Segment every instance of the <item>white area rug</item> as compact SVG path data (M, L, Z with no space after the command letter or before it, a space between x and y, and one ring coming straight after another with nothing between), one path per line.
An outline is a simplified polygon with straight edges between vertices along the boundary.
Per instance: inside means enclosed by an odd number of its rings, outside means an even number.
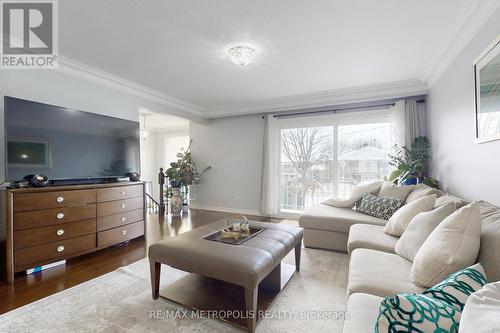
M153 319L150 312L169 313L178 310L180 315L187 309L161 298L155 301L151 297L148 260L144 259L103 276L66 290L0 316L0 332L195 332L244 332L239 328L215 319L191 318L190 312L187 318ZM269 309L270 314L280 314L282 318L264 318L257 324L257 332L285 332L289 333L318 332L342 332L343 320L339 319L345 310L348 262L348 255L334 252L309 249L303 249L301 271L294 276ZM184 272L162 265L161 288L186 275ZM293 250L285 259L286 263L294 264Z

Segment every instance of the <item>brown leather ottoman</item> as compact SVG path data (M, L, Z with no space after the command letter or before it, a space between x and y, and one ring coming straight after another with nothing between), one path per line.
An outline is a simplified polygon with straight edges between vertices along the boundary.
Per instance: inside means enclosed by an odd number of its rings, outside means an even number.
M244 287L245 295L246 310L253 314L257 314L257 302L258 288L261 283L270 288L280 288L280 272L281 260L294 248L295 254L296 271L299 271L300 265L301 243L303 235L302 228L280 224L249 221L250 227L266 229L240 245L234 245L202 239L223 227L224 221L219 221L201 227L173 238L149 246L149 256L151 272L152 295L154 300L159 297L160 268L162 263L174 268L208 277ZM253 315L248 317L247 326L249 332L254 332L257 316Z

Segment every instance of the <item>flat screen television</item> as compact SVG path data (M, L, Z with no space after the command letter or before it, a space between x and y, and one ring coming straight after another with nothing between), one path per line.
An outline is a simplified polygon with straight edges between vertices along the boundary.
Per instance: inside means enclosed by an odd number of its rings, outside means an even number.
M4 115L6 151L5 161L6 181L18 181L31 174L42 174L54 181L100 181L105 181L122 177L129 172L139 172L139 149L140 143L138 122L60 107L9 97L4 97Z

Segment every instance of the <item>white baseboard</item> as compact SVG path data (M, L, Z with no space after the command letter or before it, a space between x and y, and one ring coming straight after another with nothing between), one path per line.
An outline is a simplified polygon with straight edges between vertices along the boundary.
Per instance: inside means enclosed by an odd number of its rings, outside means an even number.
M251 215L261 216L260 212L257 210L252 210L239 208L221 207L216 206L198 205L197 209L212 211L216 211L230 213L238 214Z
M275 218L280 219L287 219L298 220L301 214L284 213L274 214L270 216L261 214L259 210L252 210L239 208L221 207L217 206L199 205L191 205L190 203L190 208L211 211L215 211L236 214L250 215L257 216L263 216Z

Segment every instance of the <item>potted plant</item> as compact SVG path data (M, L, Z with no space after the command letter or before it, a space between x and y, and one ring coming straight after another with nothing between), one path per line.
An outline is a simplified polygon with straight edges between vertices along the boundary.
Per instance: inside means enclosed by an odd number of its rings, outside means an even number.
M180 188L182 184L183 178L183 173L180 168L179 163L175 162L171 162L173 163L170 163L170 167L166 171L166 175L168 178L171 187L174 188Z
M178 161L177 162L179 169L182 174L182 178L183 182L185 185L189 185L192 183L193 173L193 161L192 163L190 148L192 143L191 139L189 145L186 149L182 148L181 147L181 151L177 154Z
M395 169L388 178L389 181L397 181L398 184L407 185L413 185L422 182L428 183L437 186L437 181L427 178L427 165L429 156L428 151L430 147L430 143L428 138L424 136L420 136L415 139L410 147L395 145L395 155L389 155L390 160L389 164L395 167Z
M187 211L188 185L199 182L199 177L211 168L210 166L206 167L201 173L198 173L194 162L191 157L190 147L192 143L191 139L187 149L181 148L180 152L176 155L178 159L177 162L170 163L170 167L166 171L166 176L168 177L171 188L168 190L171 206L171 210L174 215L180 214L184 206Z

